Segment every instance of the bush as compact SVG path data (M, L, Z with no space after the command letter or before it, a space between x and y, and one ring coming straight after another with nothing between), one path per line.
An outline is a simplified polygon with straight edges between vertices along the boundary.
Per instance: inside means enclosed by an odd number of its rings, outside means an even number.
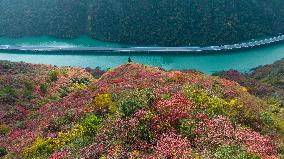
M218 97L212 97L208 95L205 91L199 88L196 88L192 86L186 86L185 88L184 86L184 91L190 101L194 103L197 107L197 108L204 109L205 109L206 113L212 117L214 117L220 115L224 115L225 113L225 107L228 106L228 103L224 100Z
M111 94L107 93L103 94L100 94L94 97L92 103L93 103L93 107L96 108L100 109L104 108L107 109L109 105L110 105L112 101Z
M73 141L70 145L71 148L74 149L81 149L81 148L91 144L94 142L93 137L84 135L84 136L77 137L77 138L73 140Z
M126 101L125 101L120 104L120 109L121 107L120 111L124 114L122 115L126 117L132 115L135 111L141 108L143 106L139 103L140 102L134 99L130 99Z
M39 119L40 118L40 114L36 111L30 111L28 115L27 116L28 119L30 120Z
M81 125L75 125L71 130L63 133L64 132L59 132L56 138L45 138L39 137L33 142L31 146L28 147L23 150L23 157L28 159L33 158L48 158L49 155L56 150L62 149L63 147L73 143L74 142L82 137L83 137L84 131L84 127ZM86 142L88 141L83 141Z
M5 149L7 148L1 147L0 150L0 157L2 157L8 154L7 150Z
M3 135L7 135L9 133L10 129L7 125L3 124L1 124L0 127L0 134Z
M153 143L155 139L154 140L154 135L151 131L149 126L144 122L139 122L139 124L137 128L138 128L139 134L141 140L146 141L150 143Z
M190 155L190 142L185 138L172 132L168 132L168 133L163 134L159 140L158 139L157 144L155 147L155 151L159 158L191 158Z
M2 64L3 68L3 69L8 70L12 68L12 63L7 62L6 64L6 62Z
M40 86L40 91L45 94L46 92L47 94L47 91L49 84L47 83L42 83Z
M49 123L48 126L48 130L52 132L55 132L60 130L62 126L66 124L67 123L69 122L64 118L66 117L55 117L57 118L52 118Z
M7 86L1 89L0 90L0 103L1 101L4 102L15 102L17 98L16 92L11 86Z
M152 104L154 97L151 91L147 90L133 90L135 91L127 92L127 97L121 97L122 100L119 102L119 106L120 110L124 117L130 116L131 115L139 109L144 108Z
M61 94L57 93L55 93L47 97L48 102L56 102L60 100L61 98Z
M49 130L53 132L59 131L61 128L63 126L71 123L72 121L73 112L71 110L67 110L64 115L64 116L52 118L49 123L48 127L48 131Z
M28 99L26 100L31 100L33 97L32 93L33 93L34 88L34 84L29 81L24 81L24 94L23 92L24 98Z
M161 99L165 100L169 100L171 97L171 95L169 94L161 94Z
M84 132L84 129L82 125L74 125L76 126L69 131L64 133L63 132L59 132L57 138L53 139L52 140L52 146L57 149L59 149L71 143L78 138L83 136Z
M81 124L83 128L84 133L91 136L94 136L99 128L101 127L101 124L102 120L96 116L94 115L88 114L82 122L82 124Z
M214 156L217 159L259 159L261 158L255 155L253 155L240 148L236 146L226 145L222 146L221 146L215 151Z
M57 81L59 77L60 73L58 70L53 70L49 72L49 78L51 82Z
M58 91L59 95L61 98L67 96L70 92L74 91L70 89L65 86L61 86Z
M24 128L25 127L25 123L22 121L16 121L15 125L13 125L17 128Z
M165 121L166 121L170 124L175 125L180 121L178 120L184 119L189 117L189 114L192 110L193 106L191 102L185 96L178 94L174 94L170 99L166 100L160 100L156 102L155 103L155 107L157 112L158 112L162 119L160 120Z
M194 131L196 127L196 121L195 121L191 119L182 119L180 122L179 129L180 133L185 136L189 138L189 139L193 139L195 136Z
M185 86L183 90L184 92L187 96L190 101L194 103L195 106L197 106L197 109L203 110L212 118L220 115L227 116L234 120L239 118L240 116L241 111L245 111L242 104L240 104L239 99L235 98L232 99L227 101L224 99L217 96L211 95L204 90L203 89L192 86Z
M23 150L23 157L28 159L33 158L47 158L48 155L53 151L53 147L50 142L51 141L40 137L38 137L31 146Z
M76 78L72 79L72 82L75 83L87 85L90 83L90 79L88 78Z
M82 83L72 83L70 87L68 89L70 92L84 89L87 87L86 84Z
M280 134L284 134L284 120L283 122L282 118L278 118L277 116L273 115L272 114L271 118L273 121L273 125L276 129L276 131L282 133Z
M273 128L274 126L273 122L274 124L274 122L271 115L269 113L265 112L261 112L260 115L260 119L263 124L267 127L269 128Z
M16 108L13 108L9 110L4 113L4 118L13 118L16 114L17 116Z

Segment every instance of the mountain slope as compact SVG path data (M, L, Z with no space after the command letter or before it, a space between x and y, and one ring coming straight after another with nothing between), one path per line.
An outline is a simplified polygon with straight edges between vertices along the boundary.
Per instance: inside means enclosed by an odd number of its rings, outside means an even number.
M226 71L215 73L215 75L219 76L226 79L235 81L248 88L250 93L267 100L273 101L280 104L280 105L284 106L284 59L278 61L273 64L268 65L260 66L254 69L249 73L242 74L239 72L234 70Z
M59 68L42 65L35 65L20 63L0 62L0 75L1 81L0 85L1 121L1 129L0 152L4 154L8 153L4 158L120 158L268 158L280 158L283 153L283 123L274 112L269 111L271 106L267 102L249 94L246 89L235 82L194 72L188 73L183 73L179 71L164 71L158 68L131 63L119 66L104 73L99 79L95 79L85 69L71 68ZM283 113L283 108L279 111Z

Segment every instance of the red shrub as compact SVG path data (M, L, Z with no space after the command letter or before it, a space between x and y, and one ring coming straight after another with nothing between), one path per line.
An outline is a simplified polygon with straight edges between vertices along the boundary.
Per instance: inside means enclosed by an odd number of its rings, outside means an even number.
M88 146L82 149L81 150L82 158L85 159L99 158L101 154L102 155L105 151L105 146L103 144L99 144L95 143L93 144Z
M206 120L204 120L200 121L196 128L195 133L198 136L196 142L201 146L207 146L203 144L216 145L225 144L229 144L233 141L234 135L234 129L229 119L226 118L222 116L218 116L218 117L211 120L207 119L203 116L201 117Z
M175 94L171 99L167 100L161 100L157 102L155 106L158 112L160 113L162 120L168 121L169 123L174 124L180 119L187 118L189 115L189 113L192 109L192 103L185 97L179 94Z
M264 136L260 134L259 133L247 128L243 129L239 127L236 130L236 140L245 146L248 151L252 152L264 157L270 156L276 153L277 152L275 147L274 146L272 141L268 136Z
M172 158L174 159L181 158L187 159L191 158L190 155L190 145L189 141L181 136L176 134L173 132L169 132L167 133L162 135L160 139L158 141L156 146L155 147L155 153L159 156L163 158Z
M65 151L55 152L54 153L50 155L48 159L62 159L67 157L70 153L71 152L67 150L63 150Z

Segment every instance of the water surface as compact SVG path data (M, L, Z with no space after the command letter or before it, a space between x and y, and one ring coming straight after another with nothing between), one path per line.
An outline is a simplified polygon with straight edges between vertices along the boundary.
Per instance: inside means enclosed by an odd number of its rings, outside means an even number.
M94 68L98 66L103 69L112 68L127 62L128 57L130 56L134 62L148 65L161 67L168 70L171 69L195 69L209 74L217 71L233 69L244 72L261 65L270 64L284 57L284 43L278 43L280 44L265 47L247 50L242 50L234 52L228 52L212 54L190 54L168 53L142 54L133 52L128 54L104 53L91 53L85 54L81 52L72 52L72 54L65 54L61 52L54 52L50 53L46 52L39 53L31 52L14 52L12 53L4 51L0 52L0 60L8 60L18 62L20 61L38 64L49 64L61 66L89 67ZM48 37L34 38L30 38L26 38L14 39L0 38L0 45L29 45L34 46L38 45L45 46L53 45L51 46L69 47L88 46L92 47L95 46L124 47L125 45L102 42L83 37L71 40L62 40Z

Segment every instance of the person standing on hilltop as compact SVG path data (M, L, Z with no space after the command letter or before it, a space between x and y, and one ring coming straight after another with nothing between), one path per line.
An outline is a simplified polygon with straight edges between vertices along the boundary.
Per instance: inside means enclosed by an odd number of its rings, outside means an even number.
M132 60L130 56L128 59L128 63L132 63Z

